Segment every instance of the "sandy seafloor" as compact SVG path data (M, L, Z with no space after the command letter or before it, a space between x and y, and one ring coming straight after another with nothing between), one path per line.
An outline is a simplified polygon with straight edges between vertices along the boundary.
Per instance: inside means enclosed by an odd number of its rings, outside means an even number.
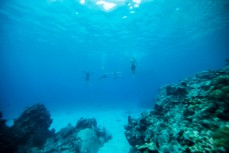
M61 109L60 111L56 110L54 111L50 111L53 121L52 125L51 125L50 129L54 128L57 131L64 127L70 123L75 127L76 123L81 117L86 118L90 118L94 117L97 121L97 125L100 127L105 127L112 135L112 139L105 143L103 147L101 148L100 149L98 153L127 153L129 152L130 146L127 141L124 134L124 125L127 123L128 115L135 116L135 117L139 115L143 110L136 107L128 108L96 108L97 107L91 108L86 108L78 109L80 108L74 109L74 106L73 108L67 109Z

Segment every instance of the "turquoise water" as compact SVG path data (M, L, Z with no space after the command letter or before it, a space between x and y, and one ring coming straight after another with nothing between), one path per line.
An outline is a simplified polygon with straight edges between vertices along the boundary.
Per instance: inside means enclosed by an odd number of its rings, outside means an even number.
M229 33L228 29L229 21L229 2L225 0L194 0L190 1L176 0L159 0L133 1L121 0L117 1L75 0L2 0L0 4L0 79L1 103L0 108L7 117L17 112L21 112L24 107L40 102L44 103L48 108L79 107L83 106L90 107L111 107L115 106L126 107L133 105L144 107L150 106L160 86L169 83L175 82L200 71L221 68L225 63L225 59L229 57ZM130 60L133 56L137 61L136 73L132 76L130 68ZM117 79L110 78L104 79L99 79L104 73L111 75L118 71L121 77ZM90 80L86 81L84 72L91 72Z

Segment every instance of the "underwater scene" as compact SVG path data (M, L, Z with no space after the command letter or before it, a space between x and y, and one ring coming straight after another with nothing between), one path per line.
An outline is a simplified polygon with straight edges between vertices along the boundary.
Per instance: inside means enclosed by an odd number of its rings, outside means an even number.
M0 153L7 153L229 153L229 0L82 0L0 0Z

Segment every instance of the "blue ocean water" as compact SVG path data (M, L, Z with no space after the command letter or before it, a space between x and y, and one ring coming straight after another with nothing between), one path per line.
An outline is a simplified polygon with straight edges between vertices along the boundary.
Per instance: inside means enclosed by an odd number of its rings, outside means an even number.
M25 107L39 102L44 104L49 108L60 109L64 107L130 107L135 104L141 107L151 106L160 86L181 80L200 71L219 68L225 65L225 59L229 57L229 14L228 10L229 6L228 0L194 0L190 1L176 0L111 0L107 1L97 0L1 0L0 5L0 108L6 116L14 115ZM133 56L137 61L136 74L132 74L130 68L130 60ZM103 74L112 75L118 73L120 78L113 78L99 79ZM91 72L89 81L85 80L85 72Z

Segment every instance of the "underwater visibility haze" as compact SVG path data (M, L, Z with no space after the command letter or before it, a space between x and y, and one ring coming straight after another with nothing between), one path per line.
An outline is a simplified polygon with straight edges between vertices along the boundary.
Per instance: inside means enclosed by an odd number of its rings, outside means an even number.
M224 0L0 0L0 152L7 153L61 153L144 153L148 152L163 153L199 153L204 152L225 153L229 152L229 29L229 0Z
M48 108L54 107L60 109L64 107L81 107L104 106L111 107L115 106L126 107L133 105L139 105L139 107L152 106L154 97L160 86L177 81L204 70L221 68L225 63L225 59L229 57L229 32L228 28L229 22L229 16L228 12L229 4L227 0L193 0L187 1L177 0L73 0L1 0L0 5L0 93L1 109L6 117L20 111L26 106L40 102L45 104ZM132 75L131 68L131 58L136 58L136 72ZM86 76L88 72L90 76Z

